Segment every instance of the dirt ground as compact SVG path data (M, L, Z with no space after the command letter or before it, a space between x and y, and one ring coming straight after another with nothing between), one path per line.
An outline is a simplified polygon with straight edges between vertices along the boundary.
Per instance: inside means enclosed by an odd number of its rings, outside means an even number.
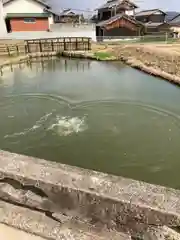
M2 45L7 44L11 44L12 45L13 44L17 44L25 42L22 40L6 39L0 39L0 44Z
M180 43L167 44L165 43L151 43L141 44L137 43L127 44L114 44L116 43L110 44L101 44L93 43L92 46L92 50L95 51L106 51L106 52L117 49L122 49L127 48L131 49L136 48L142 48L151 51L151 52L156 54L159 53L165 55L180 55Z

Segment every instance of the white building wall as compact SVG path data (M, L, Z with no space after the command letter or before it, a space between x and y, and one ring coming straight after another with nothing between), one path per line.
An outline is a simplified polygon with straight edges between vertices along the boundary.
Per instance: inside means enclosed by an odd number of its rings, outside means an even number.
M133 10L126 10L125 13L126 14L130 16L133 16L135 11Z
M2 0L0 0L0 37L4 37L7 33L7 31L4 19L4 13L3 9Z
M13 0L13 1L4 5L4 11L5 15L7 13L43 13L43 9L45 8L44 6L40 4L35 1L31 0Z
M49 28L51 24L54 24L54 18L52 13L49 18Z
M4 5L4 15L6 15L8 13L43 13L44 11L45 6L33 0L13 0L13 1ZM53 17L54 16L50 15L49 20L49 28L53 21Z

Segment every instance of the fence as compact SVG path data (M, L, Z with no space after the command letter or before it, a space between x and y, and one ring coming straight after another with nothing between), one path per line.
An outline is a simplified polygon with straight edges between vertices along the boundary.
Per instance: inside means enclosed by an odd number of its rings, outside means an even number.
M65 51L73 51L82 50L86 51L87 50L91 50L91 38L83 37L65 37L63 38L54 38L42 39L38 39L26 40L25 43L26 47L26 51L27 53L38 52L51 52L58 51L56 52Z
M23 41L22 43L14 44L0 44L0 56L4 56L6 55L10 56L15 55L25 54L26 52L26 47Z
M34 39L22 41L14 44L8 44L0 43L0 56L8 55L9 56L38 52L42 52L69 51L74 51L83 50L81 51L91 50L91 38L85 37L64 37L60 38L54 38L38 39Z
M156 33L152 33L147 35L141 36L109 36L97 37L97 41L101 42L105 42L112 41L116 42L118 41L124 43L122 42L139 43L148 43L158 42L167 43L176 42L180 39L175 37L172 34L168 33L162 33L158 34Z

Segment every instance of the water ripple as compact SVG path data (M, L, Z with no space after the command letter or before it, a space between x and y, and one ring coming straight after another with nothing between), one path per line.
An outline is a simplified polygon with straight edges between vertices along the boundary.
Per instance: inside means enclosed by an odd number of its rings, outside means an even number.
M48 113L43 116L37 121L36 122L31 128L24 129L23 131L14 133L12 134L8 134L3 137L5 138L13 138L19 136L23 136L29 133L30 132L32 132L41 127L42 125L49 117L50 115L51 117L52 113Z
M72 107L75 108L86 108L86 107L95 105L100 104L104 104L102 105L107 106L110 104L123 104L140 107L144 110L146 111L150 111L156 113L165 117L166 116L170 116L177 119L179 122L180 118L180 115L172 112L165 109L148 104L139 101L127 100L121 100L113 99L109 99L107 100L100 100L84 101L80 102Z

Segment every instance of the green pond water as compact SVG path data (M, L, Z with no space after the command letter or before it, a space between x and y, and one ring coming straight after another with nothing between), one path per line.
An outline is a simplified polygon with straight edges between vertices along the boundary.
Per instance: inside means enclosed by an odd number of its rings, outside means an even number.
M68 164L110 173L158 184L180 188L180 88L163 80L150 76L117 62L113 63L96 62L84 60L52 59L41 62L35 62L27 66L21 66L13 69L7 68L0 78L0 148L6 150Z

